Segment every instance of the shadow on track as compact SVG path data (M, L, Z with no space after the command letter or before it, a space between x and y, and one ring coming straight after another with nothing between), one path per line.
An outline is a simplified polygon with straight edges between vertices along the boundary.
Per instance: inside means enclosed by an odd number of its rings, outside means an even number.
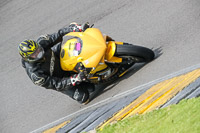
M110 82L98 85L95 86L95 89L94 94L93 92L90 96L90 101L91 101L100 95L110 90L114 87L120 82L123 80L127 79L134 74L139 70L149 63L149 62L147 63L138 63L134 64L131 68L129 68L128 72L126 72L123 76L118 79L114 81L110 81ZM153 61L158 58L163 54L162 49L162 47L161 47L154 49L153 47L152 50L154 51L155 55L155 57Z

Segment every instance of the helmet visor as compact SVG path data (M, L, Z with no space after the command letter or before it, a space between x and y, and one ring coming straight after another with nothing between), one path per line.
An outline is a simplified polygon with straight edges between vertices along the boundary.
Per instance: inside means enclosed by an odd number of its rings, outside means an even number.
M44 50L39 44L39 46L35 51L35 52L31 54L28 58L28 61L37 61L43 58L44 54Z

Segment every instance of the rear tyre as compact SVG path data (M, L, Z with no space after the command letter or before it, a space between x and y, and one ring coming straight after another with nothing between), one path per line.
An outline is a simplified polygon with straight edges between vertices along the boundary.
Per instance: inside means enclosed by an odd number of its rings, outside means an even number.
M135 63L136 62L138 63L143 62L149 62L153 60L155 56L154 52L150 49L145 47L134 45L129 44L125 43L122 45L116 45L116 49L115 56L120 57L132 57Z

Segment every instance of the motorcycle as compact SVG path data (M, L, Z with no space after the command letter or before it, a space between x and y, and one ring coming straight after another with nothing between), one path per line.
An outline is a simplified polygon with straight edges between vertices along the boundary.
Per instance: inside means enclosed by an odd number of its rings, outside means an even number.
M149 62L153 60L155 55L151 49L144 47L116 41L110 37L101 33L101 32L98 28L89 27L83 32L71 32L65 35L63 41L61 48L60 56L61 68L65 71L72 71L76 73L83 73L86 78L86 82L91 82L89 83L97 84L110 81L118 78L122 76L133 64L143 62Z

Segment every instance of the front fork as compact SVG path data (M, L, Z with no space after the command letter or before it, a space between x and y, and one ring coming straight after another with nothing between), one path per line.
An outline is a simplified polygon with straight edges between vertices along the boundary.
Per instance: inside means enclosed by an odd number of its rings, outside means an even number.
M119 70L118 70L120 66L120 64L123 64L123 58L118 57L114 56L116 51L117 45L123 45L123 42L118 42L111 40L106 42L107 48L106 53L105 51L105 56L103 60L95 70L93 74L94 74L90 79L91 82L94 82L99 83L103 81L106 81L111 77L116 74ZM108 65L109 64L111 65Z
M106 42L107 48L107 49L105 53L105 56L99 64L93 71L92 67L91 69L87 71L86 69L82 70L83 65L81 64L83 63L77 63L80 64L76 66L76 71L80 72L84 72L88 80L93 83L98 83L102 81L102 80L106 80L112 76L118 71L118 67L119 64L123 64L123 59L119 57L114 56L116 50L116 46L119 45L123 45L123 42L109 41ZM115 67L110 67L106 64L108 63L113 64L113 65L116 64L117 66ZM105 63L106 61L107 63Z

